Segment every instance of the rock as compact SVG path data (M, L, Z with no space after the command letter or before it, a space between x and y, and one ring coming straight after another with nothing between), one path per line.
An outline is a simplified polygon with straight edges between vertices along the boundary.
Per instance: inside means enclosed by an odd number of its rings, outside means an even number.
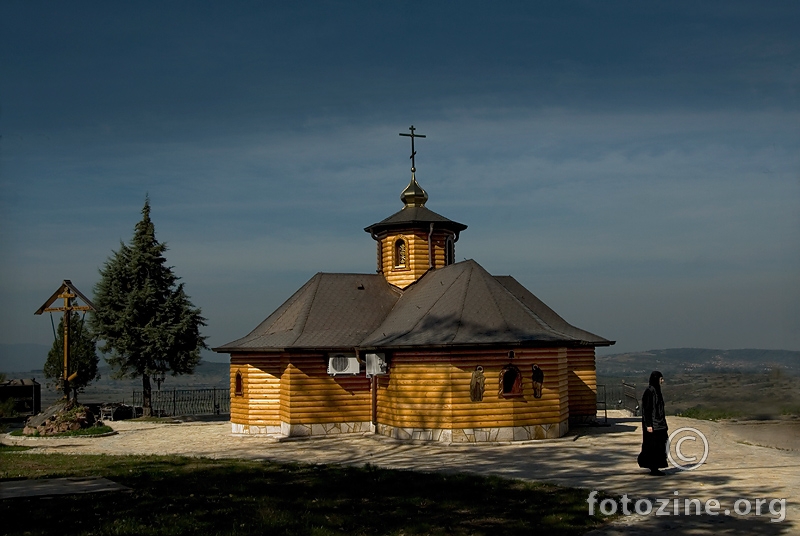
M56 415L70 409L73 405L72 401L60 400L37 415L31 417L27 420L26 425L33 428L37 428L45 423L49 419L54 419Z
M73 402L61 400L40 414L29 419L23 431L24 435L39 435L43 436L78 430L93 426L96 421L94 414L86 407L78 405Z

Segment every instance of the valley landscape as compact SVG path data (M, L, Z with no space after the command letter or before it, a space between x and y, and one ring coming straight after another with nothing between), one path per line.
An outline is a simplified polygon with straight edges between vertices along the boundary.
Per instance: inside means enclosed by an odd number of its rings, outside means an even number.
M679 348L597 356L597 382L606 386L610 408L619 399L622 381L635 384L638 398L646 387L651 370L659 370L665 375L665 383L662 389L665 398L667 413L700 418L769 418L785 415L800 416L800 351L750 349L730 350Z

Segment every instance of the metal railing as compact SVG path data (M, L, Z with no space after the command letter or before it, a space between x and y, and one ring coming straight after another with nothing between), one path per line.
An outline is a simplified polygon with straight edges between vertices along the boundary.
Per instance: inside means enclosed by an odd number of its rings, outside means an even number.
M623 380L622 385L622 408L631 412L634 416L638 416L640 410L639 401L636 392L636 383L630 384Z
M624 379L620 384L607 385L601 384L597 384L597 410L605 412L608 409L627 410L634 416L640 415L639 402L636 393L636 384L627 383Z
M152 411L153 415L161 416L230 414L230 389L209 388L207 389L178 389L159 391L161 390L151 391L151 397ZM133 391L133 406L143 406L143 396L141 391Z
M604 422L608 422L607 408L607 399L606 386L603 384L597 384L596 388L596 406L598 418L601 410L603 412Z

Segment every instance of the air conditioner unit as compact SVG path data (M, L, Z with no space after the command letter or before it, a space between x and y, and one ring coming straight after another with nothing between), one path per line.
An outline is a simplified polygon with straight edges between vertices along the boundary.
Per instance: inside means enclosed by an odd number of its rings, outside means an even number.
M388 371L388 367L384 353L375 354L377 353L365 353L366 363L366 376L369 377L377 375L385 375Z
M355 356L349 356L341 354L329 356L328 363L327 373L332 376L341 375L354 375L360 373L360 364L358 360Z

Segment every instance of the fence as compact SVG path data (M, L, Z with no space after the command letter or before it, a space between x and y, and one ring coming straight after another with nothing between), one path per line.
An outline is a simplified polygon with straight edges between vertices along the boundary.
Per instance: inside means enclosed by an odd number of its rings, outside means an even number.
M640 408L638 398L636 392L636 384L630 384L624 381L622 383L622 404L623 408L631 412L635 416L639 416Z
M157 390L151 392L152 413L159 416L230 414L230 389L208 388L210 389L177 389L161 391ZM133 406L143 406L143 397L141 391L133 391Z
M620 384L614 385L604 385L598 384L597 397L597 405L598 411L609 409L623 409L629 411L632 415L636 416L640 415L640 410L638 398L636 392L636 384L628 383L623 380Z

